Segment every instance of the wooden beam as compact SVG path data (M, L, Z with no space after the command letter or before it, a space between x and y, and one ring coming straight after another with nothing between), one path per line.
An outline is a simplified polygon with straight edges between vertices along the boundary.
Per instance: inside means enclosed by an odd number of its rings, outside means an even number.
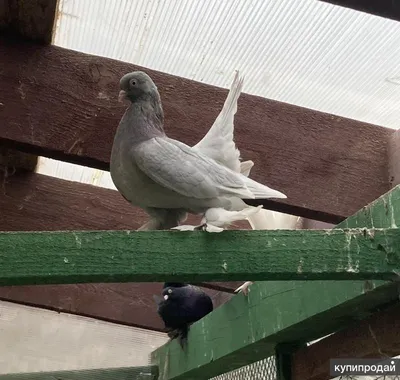
M244 159L255 160L252 178L284 192L289 199L262 202L267 208L336 224L388 190L387 141L392 130L338 117L259 97L244 94L239 99L238 112L235 118L235 139ZM41 155L107 170L114 134L125 107L117 102L119 78L127 72L143 68L131 64L51 46L44 47L0 38L0 53L3 58L0 80L8 96L0 110L0 116L5 128L0 129L0 144ZM166 130L169 135L191 145L195 144L204 136L220 111L227 94L226 90L144 68L159 86L165 112Z
M310 346L300 349L293 355L292 364L292 380L325 380L329 378L329 361L333 358L379 358L396 356L400 354L400 305L398 302L396 305L374 314L364 320L355 322L346 328L315 343Z
M56 20L58 5L58 0L9 0L0 2L0 29L12 35L18 35L30 40L46 44L50 44L52 40L52 36L54 25Z
M394 20L400 21L400 5L398 1L388 0L378 0L380 1L372 0L321 0L325 2L340 6L375 15Z
M389 159L389 179L391 186L395 186L400 184L400 130L398 130L392 134L389 139L389 145L388 149Z
M130 207L117 191L80 183L60 179L35 173L18 172L13 175L1 180L3 184L0 194L0 207L2 214L0 221L0 231L48 231L69 230L136 229L148 219L145 213L138 208Z
M344 230L276 230L254 231L225 231L217 235L199 231L193 232L154 231L150 232L110 231L28 232L0 232L0 285L57 284L103 282L131 282L176 281L199 282L205 281L276 280L280 281L295 280L355 280L378 279L392 280L400 270L400 229L356 229Z
M211 377L220 373L220 366L228 366L232 370L272 355L277 344L286 344L297 345L326 335L346 326L353 319L365 318L376 307L398 301L398 285L379 281L369 282L367 287L365 281L339 282L335 281L297 282L271 282L253 284L248 299L240 294L219 309L193 325L188 341L189 353L184 357L175 342L166 344L152 354L153 364L159 364L161 371L160 380L185 378L190 374L199 378L206 373ZM398 186L340 224L338 228L371 227L381 228L394 227L400 224L400 186ZM379 299L373 306L368 302L369 297ZM200 335L204 341L199 342ZM365 302L367 306L359 306Z
M34 380L98 380L139 380L144 379L153 380L157 380L158 376L158 368L154 366L149 366L145 367L134 367L116 368L94 369L71 371L40 372L26 373L17 373L4 375L0 375L0 380L21 380L25 379Z

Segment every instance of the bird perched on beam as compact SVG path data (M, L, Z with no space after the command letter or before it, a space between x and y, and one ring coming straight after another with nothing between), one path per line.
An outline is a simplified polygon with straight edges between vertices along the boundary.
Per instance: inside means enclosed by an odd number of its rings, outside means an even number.
M185 345L190 325L199 320L208 314L213 310L213 304L211 299L204 291L197 287L189 284L181 283L164 283L162 294L162 298L155 296L154 297L158 307L157 311L163 321L168 332L168 336L172 339L178 338L182 349Z
M143 209L150 215L150 220L138 230L151 230L168 229L179 226L187 217L188 213L204 215L208 209L219 208L236 213L250 207L242 199L287 198L284 194L246 177L253 165L252 161L240 162L240 154L233 141L233 118L237 108L237 100L240 94L243 82L237 74L222 110L207 134L194 148L166 136L164 129L164 115L158 89L150 77L144 72L136 71L123 76L120 81L120 99L126 99L130 104L121 120L114 138L110 162L110 171L113 182L118 190L130 203ZM251 214L246 212L235 217L250 220ZM227 223L234 217L230 214ZM207 230L207 219L203 228Z

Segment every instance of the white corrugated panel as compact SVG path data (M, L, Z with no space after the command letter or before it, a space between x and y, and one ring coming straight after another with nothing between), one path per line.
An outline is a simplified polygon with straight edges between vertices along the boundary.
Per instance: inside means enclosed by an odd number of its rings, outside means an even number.
M234 70L239 68L245 75L245 92L392 128L399 129L400 110L400 23L390 20L313 0L83 0L60 0L60 16L56 31L55 44L63 47L126 61L154 69L226 88L230 85Z
M167 341L168 337L164 333L110 323L90 318L36 308L0 301L0 374L27 372L75 370L84 369L138 366L145 366L150 364L150 353Z

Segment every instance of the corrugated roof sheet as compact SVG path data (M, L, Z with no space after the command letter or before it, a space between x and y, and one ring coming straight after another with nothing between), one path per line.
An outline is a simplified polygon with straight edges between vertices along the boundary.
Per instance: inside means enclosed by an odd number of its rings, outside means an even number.
M55 38L55 44L63 47L134 63L146 67L226 88L230 85L234 70L239 69L245 75L244 92L249 93L392 128L399 129L400 108L400 23L382 18L314 0L145 0L60 0L60 15Z

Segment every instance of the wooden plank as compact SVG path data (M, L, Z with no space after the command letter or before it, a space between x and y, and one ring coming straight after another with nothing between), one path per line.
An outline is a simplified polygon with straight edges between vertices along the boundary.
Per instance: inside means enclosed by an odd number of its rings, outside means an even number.
M315 343L310 346L300 349L293 355L292 364L292 380L325 380L330 377L329 370L329 360L332 358L367 358L392 357L400 354L400 305L398 302L396 305L375 313L371 316L361 321L355 322L348 327Z
M392 130L246 94L240 97L235 123L235 139L244 159L252 159L255 163L252 173L252 178L284 192L289 199L262 202L267 208L336 224L388 190L387 141ZM126 63L51 46L44 47L0 38L0 53L3 58L0 80L8 96L0 110L0 117L6 128L0 129L0 144L15 147L21 150L54 158L107 170L114 134L125 107L117 102L119 80L123 73L143 68ZM227 90L154 71L145 69L153 78L160 90L165 112L166 130L169 135L191 145L197 143L205 134L220 111L227 94Z
M388 149L389 159L389 179L391 186L395 186L400 184L400 130L398 130L390 136Z
M21 380L25 379L34 380L98 380L140 380L144 379L153 380L157 380L158 374L158 368L154 366L147 366L143 367L136 367L114 368L97 369L74 371L41 372L33 373L18 373L14 374L0 375L0 380Z
M123 282L184 281L191 282L214 281L239 281L245 279L253 281L320 280L394 279L394 272L400 272L400 229L356 229L343 230L275 230L253 231L225 231L219 234L200 232L154 231L150 232L112 231L26 232L0 232L0 285L57 284L103 282Z
M400 21L400 6L397 1L389 0L378 0L380 1L372 0L319 0L329 3L340 6L375 15L394 20Z
M0 2L0 29L4 30L10 34L15 34L27 39L46 44L50 44L52 40L52 35L57 13L58 5L58 0L9 0Z
M184 356L175 342L166 344L152 354L153 363L159 364L161 371L160 380L185 378L190 374L195 379L207 374L211 377L220 374L220 367L234 369L269 356L274 352L276 345L284 343L300 344L326 335L346 326L351 320L364 318L378 306L398 301L398 285L379 281L369 282L367 287L364 281L340 282L331 281L301 282L272 282L253 284L248 298L239 295L223 306L200 321L194 324L189 335L188 347L190 351ZM360 226L382 228L400 225L400 185L337 226L343 228ZM377 301L371 303L371 298Z
M145 213L138 208L130 207L118 192L112 190L81 183L63 180L35 173L27 173L19 172L3 181L3 191L0 195L0 207L2 214L0 220L0 230L7 231L48 231L69 230L136 229L148 219Z

